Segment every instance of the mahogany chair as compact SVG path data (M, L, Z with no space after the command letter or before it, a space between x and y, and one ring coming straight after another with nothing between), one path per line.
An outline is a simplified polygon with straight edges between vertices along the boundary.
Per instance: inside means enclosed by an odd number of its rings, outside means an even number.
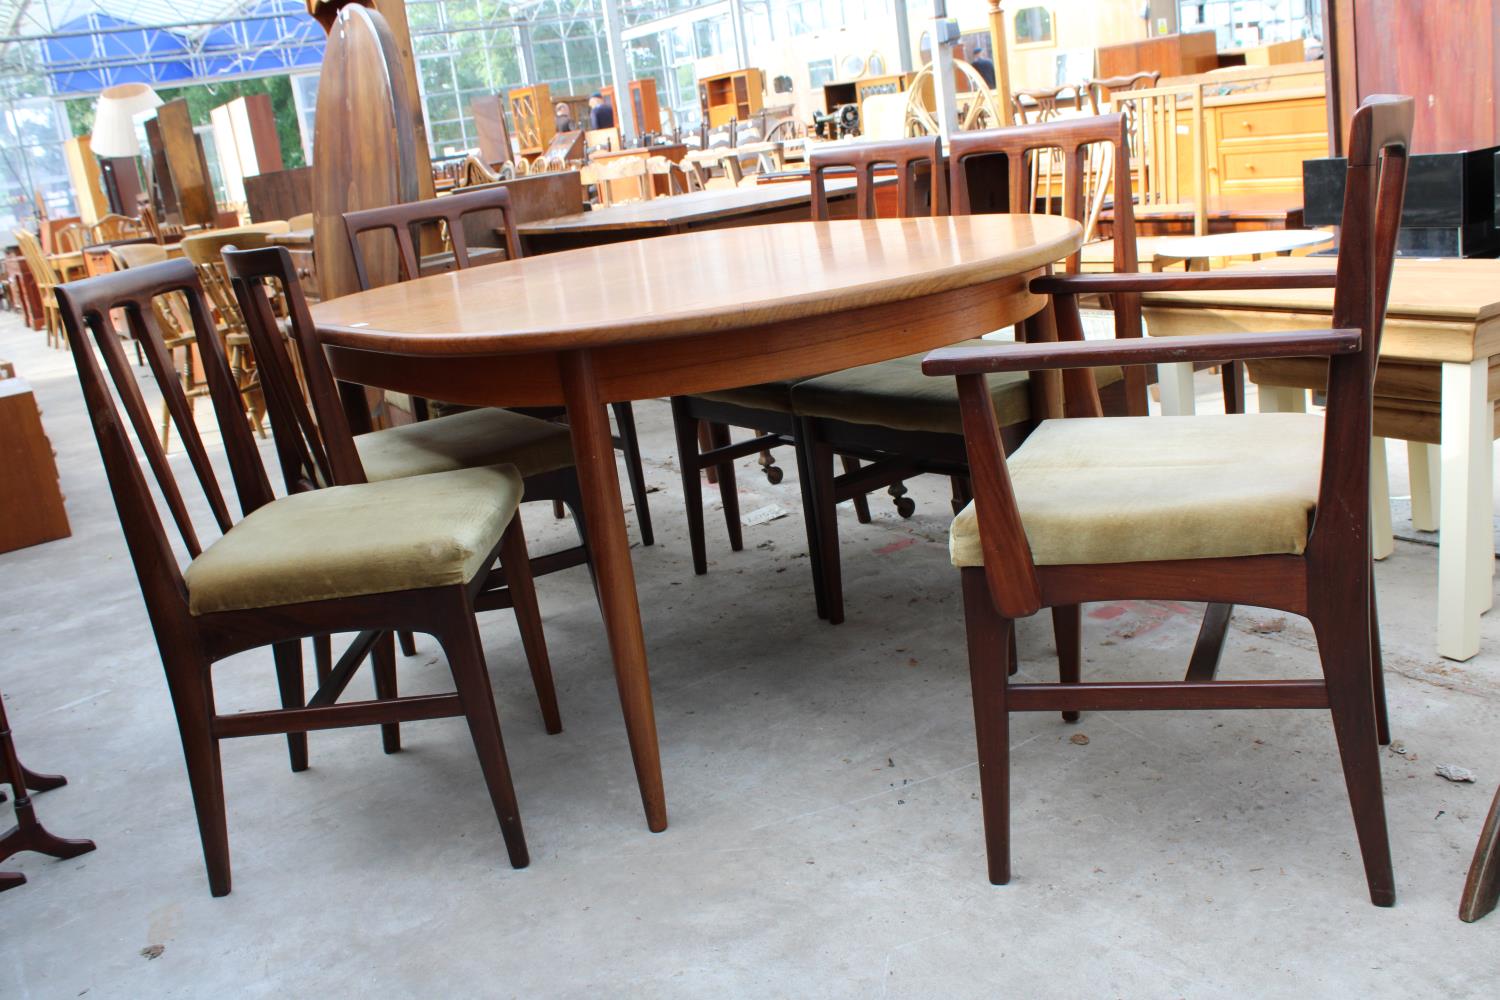
M362 235L384 231L394 234L398 257L398 280L410 280L420 276L505 259L516 259L523 255L508 191L503 186L456 193L428 200L344 213L346 231L361 290L372 287ZM654 545L647 490L631 402L611 404L618 430L614 444L623 451L643 545ZM497 213L500 225L493 228L503 239L503 247L470 249L471 232L465 225L466 217L483 215L493 222ZM441 255L418 256L421 227L441 225L452 251ZM562 408L538 408L525 411L551 420L563 416ZM413 415L424 421L430 412L425 401L413 399Z
M821 555L815 564L832 624L843 620L842 578L836 513L838 504L858 491L886 487L898 498L898 513L910 517L914 506L901 482L924 473L948 476L953 484L953 509L956 514L969 500L968 471L958 396L952 385L936 383L922 374L922 356L914 355L799 382L790 394L813 476L812 487ZM954 215L991 211L1032 211L1030 158L1057 155L1066 164L1062 214L1081 221L1088 207L1079 178L1090 146L1123 144L1124 126L1121 116L1104 116L957 134L950 140L947 185ZM1018 371L987 380L1008 446L1017 445L1041 418L1061 412L1060 384L1055 378ZM1146 412L1144 376L1137 370L1120 383L1118 371L1105 371L1098 377L1109 389L1112 406L1130 412ZM1141 336L1139 296L1119 295L1113 302L1116 337ZM1028 341L1055 339L1049 314L1029 320L1021 332ZM872 464L837 477L832 470L834 453L867 459ZM1076 608L1057 614L1060 634L1077 635ZM1120 270L1133 270L1132 242L1119 243ZM1076 643L1063 643L1059 651L1076 664ZM1128 203L1122 213L1121 226L1131 227ZM1065 266L1077 269L1076 255Z
M1009 818L1009 713L1013 711L1274 708L1328 709L1332 716L1372 903L1392 906L1395 894L1382 794L1379 747L1387 735L1372 573L1369 491L1372 389L1403 199L1414 102L1404 97L1372 96L1352 116L1332 330L1172 338L1169 344L1140 339L1084 341L1076 301L1079 294L1137 292L1161 288L1221 289L1328 286L1327 273L1066 275L1037 279L1031 288L1054 296L1058 342L957 347L933 352L923 366L930 376L956 376L975 498L953 523L949 547L962 578L990 880L1003 885L1011 876ZM1076 675L1059 684L1010 684L1014 621L1045 609L1130 599L1241 603L1302 615L1312 622L1322 662L1322 680L1215 680L1219 657L1178 682L1082 682ZM1103 417L1090 368L1175 361L1222 361L1319 356L1328 362L1327 419L1305 414L1232 414L1191 417ZM1041 369L1063 369L1068 418L1044 421L1017 450L1002 440L986 375Z
M791 444L796 452L818 616L828 618L830 611L819 561L823 557L816 523L812 478L792 405L792 388L803 379L794 378L697 395L673 397L672 404L694 570L699 576L708 572L700 476L706 470L717 479L731 550L743 549L734 460L759 452L768 479L775 485L783 477L770 452L773 448ZM829 170L853 171L856 181L855 204L858 218L876 218L876 170L895 169L898 214L946 214L947 204L941 166L941 144L936 137L921 138L814 148L809 158L813 221L828 220L826 177ZM867 524L871 519L865 490L851 493L858 519ZM757 436L735 444L730 437L730 426L752 429ZM861 465L856 457L842 456L846 475L856 474Z
M197 271L181 259L96 277L59 289L59 302L86 403L161 656L181 735L211 890L216 897L230 892L231 876L219 740L285 733L293 771L307 768L307 731L465 716L512 864L522 868L529 860L474 614L500 555L505 577L515 587L529 587L529 568L518 510L522 486L514 466L469 469L389 482L336 486L275 498L242 410L224 347L215 336ZM187 301L243 518L234 522L208 454L171 370L152 300L179 292ZM398 697L390 685L394 664L375 665L376 701L337 702L378 637L397 628L432 633L446 652L456 693ZM115 330L112 313L123 310L130 333L144 345L151 372L169 403L186 456L220 537L204 545L171 463L153 434L141 390ZM271 646L283 708L222 714L213 707L213 666L234 653ZM335 632L357 632L360 636L310 698L305 698L300 639ZM135 449L140 449L189 561L182 567ZM539 695L544 705L553 698L550 675Z
M276 450L288 492L299 492L330 484L342 485L403 479L433 473L506 464L514 466L523 478L525 500L561 503L571 511L582 542L584 529L580 488L576 474L569 429L554 423L499 408L475 409L381 430L372 430L366 423L356 437L346 413L368 414L362 405L346 407L320 344L290 253L280 246L245 250L227 248L222 259L258 359ZM588 563L585 543L530 560L532 577ZM551 672L540 627L521 631L529 663L540 676ZM555 704L545 710L549 732L560 732ZM516 598L529 601L526 619L538 620L530 590ZM286 303L285 335L271 303ZM405 653L415 653L408 637L402 636ZM360 403L361 390L347 387ZM295 347L288 351L287 336Z

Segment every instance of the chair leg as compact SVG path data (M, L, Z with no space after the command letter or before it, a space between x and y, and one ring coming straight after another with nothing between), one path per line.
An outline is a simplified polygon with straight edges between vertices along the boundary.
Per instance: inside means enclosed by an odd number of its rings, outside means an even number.
M862 524L869 524L872 520L866 493L855 494L852 500L858 522ZM860 460L847 456L841 456L841 463L844 473L848 474L857 471L861 466Z
M804 419L800 425L812 474L811 479L813 503L810 515L816 518L816 534L820 549L819 560L823 583L828 623L835 625L842 623L844 616L833 464L834 453L830 446L819 440L811 421Z
M1374 699L1370 681L1371 665L1369 603L1367 596L1350 602L1347 614L1325 614L1313 619L1326 682L1331 712L1372 903L1378 906L1392 906L1396 899L1383 795Z
M967 568L961 572L984 825L989 878L995 886L1010 882L1009 737L1007 694L1011 641L1015 623L1001 617L993 606L982 568Z
M521 520L518 513L506 529L501 546L501 563L538 701L547 733L556 734L562 731L558 704Z
M632 404L628 402L611 404L621 439L632 496L643 546L654 545L654 532L652 526L648 497Z
M959 515L972 499L971 485L965 477L956 475L951 477L952 499L951 504L954 515Z
M273 652L280 696L283 708L303 708L306 703L300 641L274 644ZM294 773L308 769L308 738L306 731L286 733L291 769Z
M1493 910L1500 901L1500 789L1498 789L1481 833L1467 878L1459 909L1460 919L1466 922L1477 921Z
M217 898L231 892L232 882L220 753L218 743L212 731L213 700L209 677L210 665L202 660L175 657L166 664L167 681L179 727L211 894Z
M817 613L820 618L827 619L829 612L822 566L821 544L817 516L817 498L814 491L812 464L801 427L798 423L795 427L793 444L798 473L798 479L803 511L803 517Z
M517 869L527 867L529 860L517 800L508 765L472 602L463 590L457 590L457 599L440 632L439 639L448 660L512 866Z
M312 637L314 651L315 671L320 686L327 682L331 674L333 662L332 651L332 635L325 634Z
M416 655L416 649L414 635L411 631L400 631L397 633L400 650L403 656L411 657Z
M1059 666L1060 682L1064 684L1078 684L1081 679L1081 608L1078 604L1053 607L1052 613ZM1075 711L1065 711L1060 714L1065 722L1078 722L1081 713Z
M724 461L716 465L718 483L731 551L743 551L742 527L740 520L736 472L732 461ZM724 424L709 423L710 439L715 449L729 446L731 442L729 428Z
M688 415L687 401L679 397L673 397L671 402L689 538L694 574L706 575L706 549L700 468L700 440L697 420Z
M1377 599L1372 572L1369 604L1370 610L1370 639L1372 684L1375 703L1377 735L1380 746L1389 746L1391 739L1383 671L1383 657L1378 618Z
M1227 630L1232 616L1233 604L1208 604L1206 608L1185 679L1191 682L1212 681L1216 674L1227 637Z
M395 643L391 633L386 632L377 639L370 652L370 659L376 696L380 700L395 700L398 696L398 689L395 656ZM400 724L392 722L380 724L384 753L393 754L401 750Z

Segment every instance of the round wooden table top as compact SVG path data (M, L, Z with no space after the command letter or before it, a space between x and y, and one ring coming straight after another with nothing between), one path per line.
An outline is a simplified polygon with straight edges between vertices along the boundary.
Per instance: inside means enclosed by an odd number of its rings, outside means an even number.
M436 275L346 296L314 306L313 316L324 344L363 351L411 356L470 357L621 346L746 328L792 324L1014 279L1058 261L1078 249L1082 233L1077 222L1052 216L977 215L952 217L792 223L697 232L568 251Z

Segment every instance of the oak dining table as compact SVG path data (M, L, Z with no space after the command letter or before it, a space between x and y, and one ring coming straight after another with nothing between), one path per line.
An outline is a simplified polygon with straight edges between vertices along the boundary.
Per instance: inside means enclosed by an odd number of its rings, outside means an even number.
M600 602L633 761L650 830L665 830L667 815L645 642L608 419L609 403L718 390L782 378L811 376L942 347L1016 324L1042 310L1045 299L1029 290L1029 281L1081 246L1079 224L1051 216L980 215L933 218L803 222L687 233L511 260L394 284L317 304L312 315L336 376L343 380L462 404L497 406L566 406Z

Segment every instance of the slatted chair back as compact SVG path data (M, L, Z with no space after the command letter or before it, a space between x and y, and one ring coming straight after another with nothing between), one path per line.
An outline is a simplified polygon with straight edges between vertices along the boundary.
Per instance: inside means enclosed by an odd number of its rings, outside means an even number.
M1112 99L1115 109L1126 116L1129 129L1135 194L1139 215L1147 212L1172 213L1192 211L1195 235L1206 235L1207 227L1204 87L1201 83L1117 92ZM1190 175L1183 176L1182 163L1190 164Z
M52 238L55 253L63 254L81 252L89 234L81 223L71 223L60 228L53 233Z
M954 215L970 214L983 209L1030 213L1057 208L1060 215L1092 227L1106 190L1130 192L1126 124L1123 114L1055 120L1048 123L957 134L950 140L949 179ZM1114 198L1113 268L1116 273L1134 273L1138 270L1135 223L1130 197ZM1111 297L1116 338L1139 338L1143 334L1140 293L1122 292ZM1050 187L1039 201L1032 185L1031 162L1040 157L1055 158L1062 166L1061 197L1054 199ZM1009 194L1005 204L983 204L976 194L980 177L991 172L995 162L1004 162L1003 183ZM1127 412L1142 414L1148 409L1145 372L1137 367L1124 372ZM1064 267L1068 273L1077 273L1081 266L1081 252L1067 257Z
M148 235L144 223L139 219L115 213L110 213L100 218L90 230L91 237L95 243L103 243Z
M1066 84L1059 87L1016 91L1011 98L1017 124L1037 124L1053 120L1059 117L1065 107L1081 109L1086 95L1083 85Z
M186 303L180 295L171 294L158 297L153 304L167 340L169 350L191 341L192 328ZM117 270L125 270L162 262L169 259L168 251L164 246L154 243L130 243L110 248L110 253Z
M954 215L993 210L1033 213L1052 209L1053 197L1038 198L1031 185L1030 160L1037 155L1056 156L1062 163L1062 192L1056 203L1061 215L1092 227L1106 191L1130 191L1129 157L1126 153L1126 120L1121 114L1059 120L1048 123L957 134L950 141L949 180ZM1129 274L1137 270L1135 218L1130 198L1114 197L1114 270ZM976 194L974 180L1001 156L1005 165L1003 179L1008 193L1005 204L984 203ZM1079 271L1080 253L1067 257L1066 268L1070 274ZM1139 329L1138 313L1133 321Z
M326 356L317 341L315 328L288 250L274 246L257 249L226 248L223 258L230 285L242 311L258 363L279 462L289 494L332 484L363 483L366 479ZM289 337L283 337L274 306L276 302L286 303Z
M814 148L808 156L812 194L812 217L814 221L828 220L829 216L826 175L830 169L853 169L856 177L856 213L860 219L874 219L877 215L875 196L876 170L894 167L897 177L897 213L901 218L922 215L940 216L948 213L948 188L942 167L941 139L937 135L913 138L854 144L832 144ZM921 180L929 178L924 200Z
M470 191L460 191L443 197L344 213L343 218L359 284L363 290L372 287L361 235L388 230L395 238L399 258L400 280L411 280L422 274L418 248L421 244L420 229L440 224L445 227L455 266L460 269L470 267L470 257L463 219L473 213L498 212L501 224L494 228L503 233L507 258L516 259L521 253L509 192L503 186Z
M68 332L82 390L130 552L157 635L182 634L171 627L189 616L183 575L136 451L138 447L189 557L196 558L204 548L178 480L154 431L135 371L127 359L113 316L123 314L130 337L141 346L219 532L227 532L234 521L182 388L175 376L154 307L156 298L177 293L186 300L241 510L245 515L271 501L273 495L241 407L224 348L213 334L213 324L196 269L187 260L172 260L70 283L57 289L63 324ZM127 434L127 424L134 433L134 445Z
M226 336L239 337L244 335L244 322L227 282L221 257L222 250L228 245L251 246L265 246L268 236L287 232L291 228L285 221L274 221L254 225L209 231L185 237L181 242L182 255L198 269L201 283L207 296L220 320L222 333Z
M1112 98L1115 91L1126 91L1156 88L1161 76L1160 71L1143 71L1133 74L1090 79L1083 84L1084 91L1088 95L1093 113L1097 115L1115 110L1112 106Z
M24 259L44 299L49 295L52 288L59 283L57 272L42 249L40 242L36 235L25 229L17 229L13 232Z

